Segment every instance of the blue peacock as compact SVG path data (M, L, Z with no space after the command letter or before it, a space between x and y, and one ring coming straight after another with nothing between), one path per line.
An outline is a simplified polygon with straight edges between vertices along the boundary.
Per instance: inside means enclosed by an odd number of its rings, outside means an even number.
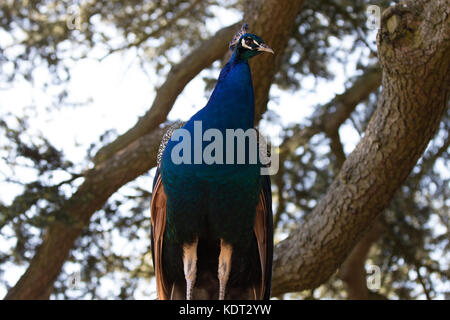
M152 251L159 299L270 299L273 238L270 180L268 176L260 174L261 162L237 161L208 164L194 160L195 152L187 153L183 150L179 155L188 160L181 163L174 161L174 152L181 140L170 132L162 144L158 166L154 181L151 208L152 230ZM193 135L199 132L195 125L201 123L201 134L212 128L225 136L227 129L246 131L254 127L254 92L248 60L264 52L274 53L257 35L248 33L248 27L245 23L230 43L231 58L221 71L218 81L206 106L196 113L180 128ZM222 154L237 150L227 142L223 146ZM183 141L195 149L194 140ZM200 147L205 148L209 143L203 140ZM246 143L245 150L250 152L250 144Z

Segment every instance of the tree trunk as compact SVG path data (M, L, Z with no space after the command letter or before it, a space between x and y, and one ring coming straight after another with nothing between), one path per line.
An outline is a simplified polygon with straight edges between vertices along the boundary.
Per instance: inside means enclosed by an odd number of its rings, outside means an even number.
M345 162L338 176L305 223L292 232L290 236L276 246L274 259L273 294L278 295L282 293L314 288L328 279L345 259L365 230L383 209L387 207L395 192L403 183L436 132L440 121L448 105L450 74L450 0L434 1L419 0L403 2L384 11L377 41L380 61L383 72L382 81L383 90L377 108L367 128L364 136Z

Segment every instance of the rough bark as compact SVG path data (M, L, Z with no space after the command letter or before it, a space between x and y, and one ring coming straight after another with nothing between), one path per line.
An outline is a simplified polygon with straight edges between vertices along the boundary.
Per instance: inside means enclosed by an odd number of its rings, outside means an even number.
M450 67L450 0L432 1L418 0L404 2L388 9L383 14L381 26L377 39L380 63L383 71L382 84L383 89L377 108L367 128L364 136L345 162L338 176L305 223L299 227L286 239L276 246L274 261L273 294L278 295L282 293L314 288L327 280L344 260L369 225L388 204L396 190L401 186L436 132L447 105L449 97Z

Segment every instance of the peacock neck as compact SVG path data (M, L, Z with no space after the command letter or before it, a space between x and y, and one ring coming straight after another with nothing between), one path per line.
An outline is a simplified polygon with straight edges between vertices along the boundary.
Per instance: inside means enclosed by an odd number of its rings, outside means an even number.
M206 107L211 115L211 118L214 118L217 126L225 128L242 128L244 129L253 127L254 119L254 94L250 69L246 59L241 59L235 50L229 61L221 72L216 86Z

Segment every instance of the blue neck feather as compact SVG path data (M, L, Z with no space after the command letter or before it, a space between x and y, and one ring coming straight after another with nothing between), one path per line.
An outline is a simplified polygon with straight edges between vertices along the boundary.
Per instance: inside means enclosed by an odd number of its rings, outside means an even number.
M220 129L229 128L240 128L244 129L252 128L254 123L254 94L250 70L247 59L242 59L235 50L229 61L222 70L215 88L206 106L191 118L189 122L197 120L203 120L203 129L212 128L216 128Z

